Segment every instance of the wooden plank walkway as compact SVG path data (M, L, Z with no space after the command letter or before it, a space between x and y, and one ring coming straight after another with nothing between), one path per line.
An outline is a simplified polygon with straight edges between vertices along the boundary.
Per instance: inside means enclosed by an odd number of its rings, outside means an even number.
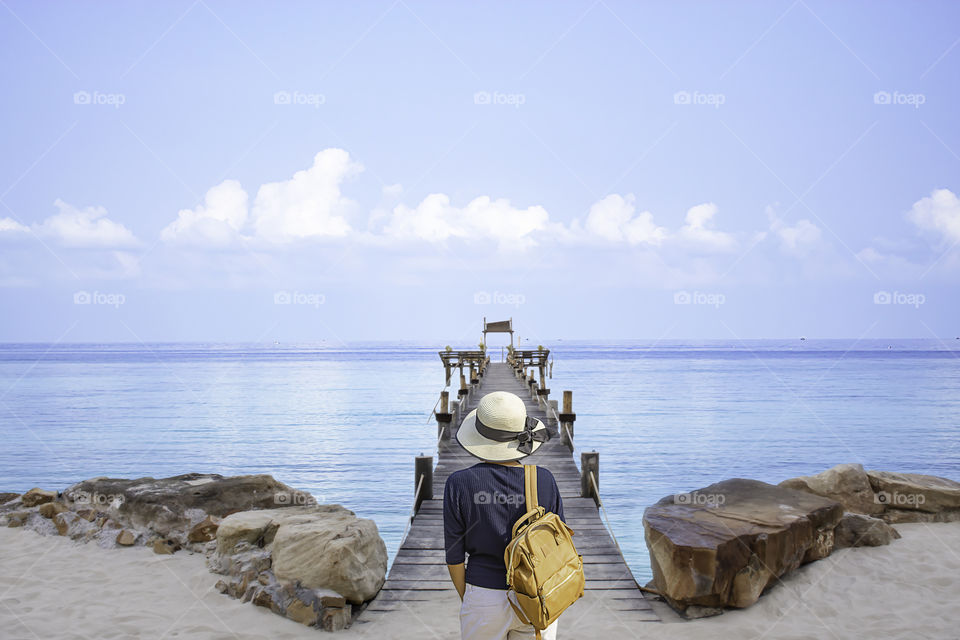
M569 448L561 442L556 425L549 425L545 414L524 384L517 377L507 363L489 363L462 416L474 409L482 396L493 391L509 391L524 399L528 413L546 423L554 436L526 461L547 467L553 474L561 492L566 520L575 531L574 541L585 562L586 595L561 617L561 625L577 620L577 627L589 629L591 616L613 616L627 628L636 623L660 620L643 596L628 566L602 521L593 498L582 498L580 474ZM434 470L433 483L434 499L424 500L403 541L380 593L360 616L360 621L367 622L402 607L416 612L417 607L454 591L445 564L442 518L442 496L446 479L452 472L476 464L478 460L463 449L455 438L455 428L451 438L440 441L438 462Z

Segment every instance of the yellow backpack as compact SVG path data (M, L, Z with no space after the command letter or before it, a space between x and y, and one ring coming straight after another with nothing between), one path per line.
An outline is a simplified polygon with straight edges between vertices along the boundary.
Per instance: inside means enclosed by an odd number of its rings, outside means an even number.
M571 539L575 532L555 514L547 511L537 503L537 474L535 465L524 465L526 512L512 527L512 539L504 552L508 589L508 600L521 620L532 625L539 640L541 631L557 619L561 613L584 594L585 581L582 558Z

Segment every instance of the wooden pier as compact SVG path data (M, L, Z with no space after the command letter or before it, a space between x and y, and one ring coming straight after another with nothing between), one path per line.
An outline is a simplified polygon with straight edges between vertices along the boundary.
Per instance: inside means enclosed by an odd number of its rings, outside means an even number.
M456 620L459 602L446 568L442 516L442 497L445 480L453 472L480 462L460 446L455 436L457 427L485 394L495 391L508 391L524 399L528 414L544 421L554 436L523 462L544 466L554 474L562 496L566 521L575 531L574 541L584 560L587 593L560 618L561 636L586 637L571 632L587 633L598 616L633 629L636 623L660 620L640 590L616 542L600 518L598 453L582 453L580 470L573 459L573 427L576 417L572 410L572 392L564 391L562 407L550 399L546 383L548 349L522 351L511 348L507 362L491 363L483 351L441 351L448 383L457 387L453 369L460 369L458 397L452 401L445 390L434 411L438 427L438 460L434 468L432 455L417 457L415 471L415 506L412 520L380 593L358 618L360 628L390 619L390 612L406 608L426 620L438 601L448 602L451 619ZM450 637L448 621L447 635L432 630L436 637Z

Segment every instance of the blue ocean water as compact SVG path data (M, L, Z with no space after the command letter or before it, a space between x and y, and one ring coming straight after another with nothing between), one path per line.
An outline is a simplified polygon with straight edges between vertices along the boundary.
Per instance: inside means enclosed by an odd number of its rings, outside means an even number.
M444 382L436 344L362 343L335 348L318 345L166 344L0 345L0 490L22 491L33 487L60 488L92 476L160 477L190 472L267 473L326 502L337 502L376 522L393 558L411 509L414 455L435 452L436 428L430 414ZM615 534L637 578L645 582L651 575L641 521L643 509L667 494L690 490L733 476L773 482L819 471L841 462L860 462L867 468L935 474L960 479L960 341L765 340L761 341L614 342L560 341L551 345L555 362L550 386L556 398L563 389L574 390L577 451L600 451L600 489Z

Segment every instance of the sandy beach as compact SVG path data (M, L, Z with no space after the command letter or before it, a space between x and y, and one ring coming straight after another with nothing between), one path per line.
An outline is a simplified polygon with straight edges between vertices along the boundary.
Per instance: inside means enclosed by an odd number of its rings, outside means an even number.
M45 638L115 638L280 639L315 638L320 632L219 594L213 587L217 577L207 571L202 555L182 553L163 557L141 548L107 549L18 529L0 529L0 631L9 640ZM657 610L668 623L635 623L615 614L588 618L606 620L605 628L581 628L577 620L588 608L604 606L602 602L582 601L566 613L561 623L560 637L708 639L717 638L960 638L960 523L897 525L903 537L886 547L842 549L827 558L799 569L748 609L696 621L680 621L661 607ZM448 592L445 599L439 599L429 619L404 609L360 619L366 621L340 634L345 638L458 638L456 596Z

